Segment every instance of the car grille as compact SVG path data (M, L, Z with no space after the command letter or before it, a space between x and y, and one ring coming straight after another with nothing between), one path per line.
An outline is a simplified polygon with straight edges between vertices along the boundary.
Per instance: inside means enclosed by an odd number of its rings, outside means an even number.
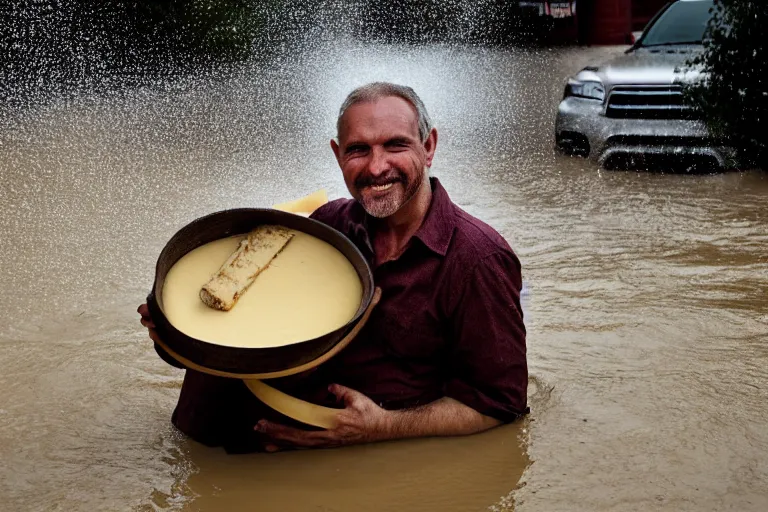
M623 87L614 89L610 94L606 108L606 116L613 118L650 119L691 119L697 117L695 110L686 104L684 100L682 88L678 86L657 87L646 86L642 87Z

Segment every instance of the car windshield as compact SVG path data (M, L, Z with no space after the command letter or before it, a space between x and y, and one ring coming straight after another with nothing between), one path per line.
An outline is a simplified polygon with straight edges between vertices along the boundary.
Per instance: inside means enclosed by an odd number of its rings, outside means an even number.
M714 5L714 0L680 0L669 7L648 30L640 43L642 47L681 44L698 44L702 42L711 15L710 11Z

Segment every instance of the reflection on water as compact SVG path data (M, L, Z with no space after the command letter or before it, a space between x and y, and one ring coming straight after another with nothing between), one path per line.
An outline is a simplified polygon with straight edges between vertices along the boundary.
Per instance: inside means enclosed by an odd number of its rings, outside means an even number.
M552 128L564 76L618 49L499 51L441 46L365 46L338 43L284 55L267 66L245 66L229 77L187 79L5 112L0 122L0 262L4 269L0 299L7 321L0 326L0 460L0 510L228 509L293 510L508 510L516 500L518 510L617 510L659 508L674 510L764 510L768 505L768 435L761 426L768 414L768 295L768 210L768 178L760 173L690 176L600 171L589 162L554 156ZM456 202L496 227L519 253L530 290L528 318L532 416L526 421L475 437L449 440L420 440L332 451L229 457L181 438L168 424L182 375L159 360L140 330L135 309L149 290L155 260L165 242L180 226L201 215L224 208L269 205L325 187L333 198L347 194L328 145L340 101L352 87L376 78L409 83L423 96L441 135L433 170ZM513 493L524 470L524 487Z

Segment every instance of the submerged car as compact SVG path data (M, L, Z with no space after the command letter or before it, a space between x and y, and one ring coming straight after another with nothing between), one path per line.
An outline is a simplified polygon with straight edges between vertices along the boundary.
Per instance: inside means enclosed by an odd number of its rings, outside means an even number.
M568 79L563 99L559 106L556 122L556 146L564 153L592 158L605 168L668 168L670 164L683 170L726 169L736 166L734 151L711 137L706 125L684 100L683 85L700 78L701 73L686 63L704 48L702 43L714 4L713 0L676 0L666 5L651 21L636 42L623 54L600 65L586 67Z

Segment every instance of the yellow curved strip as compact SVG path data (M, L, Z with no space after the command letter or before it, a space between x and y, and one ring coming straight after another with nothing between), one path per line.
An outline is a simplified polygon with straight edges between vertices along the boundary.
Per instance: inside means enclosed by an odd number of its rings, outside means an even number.
M270 386L259 380L244 380L246 385L255 396L270 407L286 416L306 424L328 429L334 428L337 424L336 415L340 410L321 406L292 397Z
M328 202L328 198L326 190L322 189L298 199L274 205L272 208L274 209L308 216L316 209Z

